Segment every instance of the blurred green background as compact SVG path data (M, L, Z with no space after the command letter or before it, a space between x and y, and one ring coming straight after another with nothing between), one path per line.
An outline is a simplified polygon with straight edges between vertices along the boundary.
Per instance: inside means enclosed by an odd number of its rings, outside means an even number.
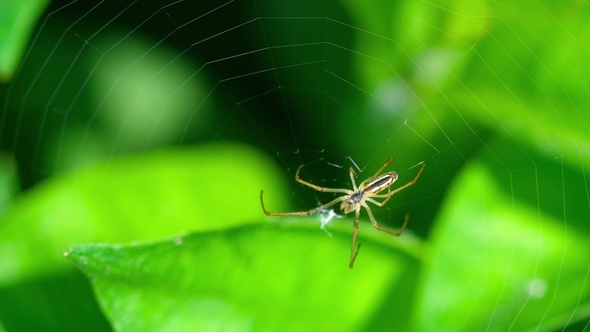
M585 331L590 323L590 247L590 197L586 172L590 164L590 96L589 83L590 7L586 2L410 1L264 1L238 0L201 2L123 1L80 2L56 1L0 2L0 331L282 330L473 331ZM355 167L357 183L372 175L390 157L397 158L385 171L396 170L400 186L414 178L421 160L427 164L417 184L395 195L384 208L372 208L379 223L395 231L409 213L409 227L399 239L373 229L362 211L358 239L363 245L353 270L348 268L352 217L336 218L320 228L328 213L307 217L266 217L260 209L260 190L264 190L266 207L272 211L304 211L334 199L295 182L295 171L302 164L301 178L323 187L350 188L349 167Z

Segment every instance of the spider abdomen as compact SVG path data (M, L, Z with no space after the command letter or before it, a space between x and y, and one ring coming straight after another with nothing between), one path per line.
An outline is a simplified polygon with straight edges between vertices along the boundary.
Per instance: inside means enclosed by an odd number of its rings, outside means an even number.
M378 178L363 186L363 193L367 192L371 194L376 194L387 188L393 184L397 180L398 176L396 172L389 172L382 175L378 177Z

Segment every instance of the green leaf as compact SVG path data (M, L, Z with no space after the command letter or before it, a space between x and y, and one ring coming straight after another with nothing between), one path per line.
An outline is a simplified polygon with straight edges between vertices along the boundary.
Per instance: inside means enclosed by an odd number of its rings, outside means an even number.
M234 144L212 144L197 148L160 152L147 155L125 158L50 180L18 198L6 213L0 227L0 285L42 274L62 271L70 266L60 257L64 249L76 244L91 242L125 242L160 238L186 231L220 229L242 224L261 222L263 215L259 202L260 189L266 189L269 207L286 208L280 203L285 201L284 192L280 190L282 177L268 158L247 146Z
M4 1L0 2L0 82L6 82L10 80L19 64L29 41L29 37L35 26L38 19L49 3L47 0L35 0L33 1Z
M563 221L563 206L560 217L540 207L550 204L536 205L548 199L562 201L564 193L554 191L545 181L539 182L547 165L540 165L494 178L486 163L474 163L461 174L452 188L437 225L433 231L431 256L425 264L421 293L416 310L416 326L423 331L463 329L473 331L491 330L504 331L550 330L563 327L589 315L583 308L590 302L590 289L587 285L588 253L590 249L588 242L587 217L573 215ZM528 204L525 195L533 197L532 204ZM537 187L536 197L529 189ZM519 193L520 188L527 188L526 192ZM561 170L570 176L576 175L568 172Z
M93 284L100 304L115 329L120 331L139 330L143 331L236 330L356 330L369 323L380 306L388 302L387 294L392 289L408 288L399 281L410 270L417 270L416 258L408 251L401 249L398 239L388 235L388 246L374 240L381 238L372 227L362 231L363 235L374 235L369 242L365 237L354 269L347 268L350 249L350 232L335 231L332 237L319 230L315 217L303 218L281 218L282 224L254 225L219 231L186 235L159 242L124 245L93 244L77 246L68 250L67 257L76 263L87 275ZM389 309L387 320L391 331L406 324L407 314ZM410 302L411 291L395 300L401 303Z

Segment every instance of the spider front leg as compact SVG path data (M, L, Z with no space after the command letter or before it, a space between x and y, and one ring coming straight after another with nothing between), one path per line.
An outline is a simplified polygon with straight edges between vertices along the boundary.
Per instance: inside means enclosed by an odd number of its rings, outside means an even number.
M299 178L299 174L301 169L304 165L300 165L296 172L295 180L300 183L316 190L321 192L342 193L349 193L350 190L344 189L326 188L315 185L303 180Z
M365 181L366 182L370 182L376 178L391 162L395 160L395 158L389 158L385 163L374 175Z
M353 186L353 191L357 191L358 189L355 182L354 178L356 175L356 174L351 166L350 169L349 173L351 181L351 182Z
M424 170L425 164L426 163L422 162L422 166L420 170L413 180L402 186L394 190L382 195L373 195L373 197L383 198L387 198L385 200L380 203L377 202L373 200L369 200L373 203L380 207L382 207L393 195L402 190L416 183L422 172Z
M328 203L313 209L307 211L289 212L271 212L266 210L263 200L263 191L261 191L260 198L262 208L264 213L268 216L305 216L314 214L318 212L334 205L344 200L348 196L342 196L335 199Z

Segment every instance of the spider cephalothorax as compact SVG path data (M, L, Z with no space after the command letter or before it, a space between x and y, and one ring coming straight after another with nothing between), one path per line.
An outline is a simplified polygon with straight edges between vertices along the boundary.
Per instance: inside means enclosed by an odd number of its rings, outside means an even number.
M265 209L263 201L263 190L260 196L262 208L265 214L269 216L301 216L310 215L330 207L341 201L340 208L347 214L355 210L355 219L353 227L353 237L351 251L351 255L349 267L352 268L358 252L354 250L358 228L358 223L361 207L365 208L374 227L380 230L396 236L401 235L407 224L408 220L407 214L402 228L397 232L393 232L378 225L369 207L366 203L367 201L381 207L390 199L392 195L414 184L421 174L425 166L425 162L421 162L422 166L420 170L413 180L391 192L390 186L399 178L396 172L389 172L379 176L382 170L395 159L391 158L383 165L375 175L365 180L357 188L354 178L355 174L351 166L350 171L350 178L353 186L353 190L338 188L326 188L315 185L300 179L299 173L303 165L298 168L295 179L300 183L321 192L341 193L346 194L335 199L328 203L313 209L307 211L293 212L270 212ZM385 198L383 202L378 202L372 198ZM378 194L387 188L389 193L383 194Z
M362 199L364 193L360 192L356 192L343 198L342 202L340 206L340 209L344 211L345 215L355 210L359 204Z

